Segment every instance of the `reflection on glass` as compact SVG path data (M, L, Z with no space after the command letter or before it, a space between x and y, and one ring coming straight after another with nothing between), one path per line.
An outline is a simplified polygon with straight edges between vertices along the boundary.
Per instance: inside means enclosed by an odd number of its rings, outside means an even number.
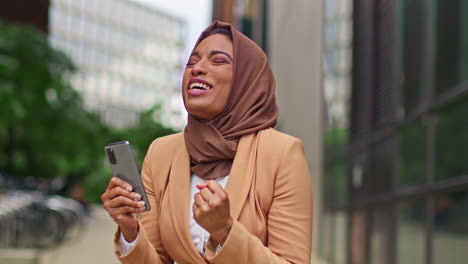
M467 263L468 257L468 190L461 191L463 192L452 193L436 197L434 201L434 213L433 220L434 224L433 241L433 264L444 263Z
M436 114L436 123L435 128L436 132L435 145L435 176L436 180L441 180L454 177L468 175L468 164L467 160L468 154L468 124L467 120L468 112L468 97L464 97L456 103L452 104Z
M403 186L421 184L424 182L425 163L425 132L424 127L421 121L417 121L403 128L399 132L399 146L400 158L399 162L400 174L399 184Z
M424 200L414 200L416 201L401 202L398 207L398 223L396 236L397 246L397 257L396 255L397 264L423 264L425 255L424 250L425 241L424 218Z
M334 176L335 174L333 165L325 168L325 176L323 179L323 189L322 196L323 204L326 209L328 209L333 206L334 196L333 192L334 184Z
M391 242L392 234L392 228L394 221L394 217L392 208L388 207L382 207L373 211L372 218L372 229L370 241L371 242L370 247L371 264L392 264L392 240Z
M346 160L339 160L334 166L334 179L333 183L334 199L334 204L338 206L340 206L344 205L348 201L348 197L347 166Z
M350 85L351 75L349 70L351 66L351 51L350 38L352 30L351 16L347 16L347 11L350 12L352 8L350 0L335 0L331 1L325 1L324 9L325 13L324 36L324 45L325 49L323 59L323 90L324 112L324 136L325 156L329 157L333 153L343 151L348 141L349 111Z

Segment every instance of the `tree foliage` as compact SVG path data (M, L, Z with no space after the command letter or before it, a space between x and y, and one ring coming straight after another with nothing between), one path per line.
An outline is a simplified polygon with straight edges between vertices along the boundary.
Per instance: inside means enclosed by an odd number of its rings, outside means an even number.
M131 140L136 152L137 159L141 162L148 146L154 138L174 132L174 130L166 128L152 118L157 107L141 114L139 126L119 131L114 130L105 125L98 114L84 110L81 96L71 85L70 78L76 69L72 61L67 55L51 46L44 34L34 29L20 25L7 24L0 20L0 173L19 178L30 176L39 179L52 179L59 178L70 179L85 184L89 200L96 201L104 189L111 174L104 160L104 144L120 140Z

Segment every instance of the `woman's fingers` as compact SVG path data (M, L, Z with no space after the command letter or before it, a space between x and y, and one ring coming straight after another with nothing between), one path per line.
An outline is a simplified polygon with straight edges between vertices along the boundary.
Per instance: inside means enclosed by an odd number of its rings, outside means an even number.
M122 207L112 208L111 207L110 212L111 216L112 216L119 220L121 219L121 216L126 215L133 213L135 213L142 212L144 209L144 207L140 207L124 206L120 206Z
M206 186L199 191L199 192L195 194L194 199L194 205L197 206L193 208L194 212L200 209L206 212L222 207L227 203L229 203L227 194L218 182L211 180L198 185L197 188L201 185Z
M215 181L211 180L210 180L196 186L198 187L202 185L206 187L201 188L199 193L200 193L205 202L207 202L210 206L211 207L215 207L217 206L227 199L227 197L226 193L219 183Z
M108 190L112 189L116 187L120 187L127 190L127 191L131 192L133 189L133 187L129 184L124 181L118 177L112 177L108 184L107 189Z
M204 188L200 190L199 193L203 199L204 201L209 202L215 194L211 192L208 188Z
M211 180L210 180L205 183L207 183L207 187L209 188L211 192L216 193L224 193L224 189L222 187L218 182Z
M194 204L196 205L197 209L201 210L205 212L209 211L210 208L208 204L202 197L200 193L197 193L194 198Z
M136 201L127 197L123 196L118 196L116 197L108 200L104 202L104 207L107 208L116 208L125 206L136 207L134 208L144 207L144 201Z
M201 190L194 195L194 203L192 208L194 220L214 237L215 240L222 244L226 238L232 225L232 218L230 214L230 204L228 196L220 184L215 181L210 180L196 186Z

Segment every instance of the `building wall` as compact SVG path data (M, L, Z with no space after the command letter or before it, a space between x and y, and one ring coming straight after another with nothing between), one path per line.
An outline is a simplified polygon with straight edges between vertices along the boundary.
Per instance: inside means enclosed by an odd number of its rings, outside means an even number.
M314 219L313 248L317 248L318 240L321 197L322 159L322 95L321 91L322 83L321 68L322 54L322 32L323 2L319 0L306 0L286 1L274 0L269 2L268 21L268 54L271 66L277 80L277 96L280 112L278 127L280 130L299 138L304 142L305 149L314 187Z
M182 19L166 14L153 8L127 0L85 0L81 1L61 0L51 0L49 25L50 31L49 37L52 44L67 53L77 65L79 70L72 80L75 88L82 93L87 107L100 113L106 122L118 128L135 124L139 112L147 109L155 104L162 104L162 111L157 118L164 124L179 129L184 127L186 115L180 99L180 78L182 70L185 23Z

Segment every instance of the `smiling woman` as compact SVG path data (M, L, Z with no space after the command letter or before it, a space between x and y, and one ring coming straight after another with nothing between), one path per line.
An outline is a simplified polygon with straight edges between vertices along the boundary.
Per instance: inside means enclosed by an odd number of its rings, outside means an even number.
M152 210L142 213L140 220L136 214L143 211L144 203L128 184L116 177L112 178L106 191L101 197L105 208L119 226L115 236L116 254L122 263L177 263L181 264L208 263L238 264L243 263L310 263L312 223L312 190L309 173L301 140L274 130L278 114L275 98L275 80L265 54L255 43L229 24L214 21L200 36L189 58L183 78L182 92L188 115L188 122L183 133L159 138L151 144L142 168L142 177Z
M185 105L188 113L206 120L211 120L221 114L226 104L231 89L232 75L232 58L233 50L232 43L228 36L218 34L214 34L201 41L189 58L183 79L183 92Z

